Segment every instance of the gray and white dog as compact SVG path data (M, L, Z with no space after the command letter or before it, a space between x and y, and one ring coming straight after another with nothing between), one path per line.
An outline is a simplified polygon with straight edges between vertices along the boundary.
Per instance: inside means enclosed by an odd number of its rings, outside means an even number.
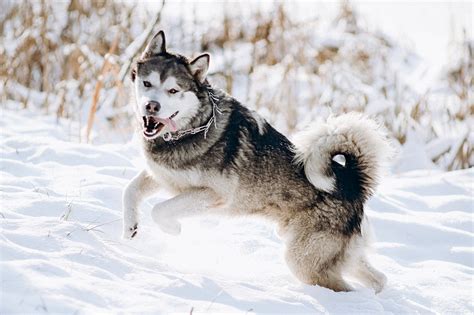
M324 286L336 291L348 291L352 288L342 277L343 272L380 292L386 281L385 276L370 265L366 258L367 234L364 204L376 188L381 161L385 160L388 147L385 136L376 123L353 113L329 119L325 124L314 125L297 135L294 144L276 130L258 115L221 90L211 87L206 78L210 60L209 54L202 54L191 61L184 56L167 51L164 33L160 30L149 43L132 70L135 94L135 106L146 164L143 171L130 181L123 194L124 238L133 238L138 230L138 208L141 201L161 188L174 192L176 196L153 207L152 219L167 233L177 234L181 231L180 218L206 213L238 215L260 215L277 223L279 234L286 243L285 258L290 269L298 279L307 284Z

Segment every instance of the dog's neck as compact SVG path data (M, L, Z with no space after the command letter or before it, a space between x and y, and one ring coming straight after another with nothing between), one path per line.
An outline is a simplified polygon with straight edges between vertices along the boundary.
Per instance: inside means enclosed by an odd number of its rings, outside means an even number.
M176 131L177 132L167 132L162 136L163 140L167 142L172 141L178 141L182 138L188 135L193 135L202 133L205 140L211 127L217 128L217 123L218 115L222 114L218 106L219 101L219 97L215 93L210 85L206 80L206 85L203 87L206 91L208 100L212 107L212 114L206 123L201 125L197 127L193 127Z

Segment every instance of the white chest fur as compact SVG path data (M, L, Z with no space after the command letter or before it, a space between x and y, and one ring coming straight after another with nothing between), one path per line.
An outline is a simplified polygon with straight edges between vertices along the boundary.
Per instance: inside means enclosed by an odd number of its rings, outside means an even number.
M147 160L148 169L154 178L158 181L160 185L171 190L183 190L192 187L200 187L205 186L204 174L200 171L194 168L183 170L178 170L169 168L156 163L153 161Z
M163 188L178 193L184 190L195 187L208 187L213 189L217 192L225 193L227 194L235 189L236 180L213 171L202 170L198 168L192 168L180 170L181 169L174 169L158 164L152 160L147 159L147 165L150 173Z

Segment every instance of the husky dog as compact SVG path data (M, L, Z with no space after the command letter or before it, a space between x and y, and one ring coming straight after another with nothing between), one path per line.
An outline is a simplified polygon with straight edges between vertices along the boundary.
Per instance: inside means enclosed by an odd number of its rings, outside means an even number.
M192 60L166 50L165 34L160 30L149 43L131 71L135 93L135 106L146 164L141 172L126 187L123 194L124 238L133 238L138 232L138 208L141 201L159 189L164 188L175 193L175 197L154 206L151 216L163 231L179 235L181 228L179 219L204 213L239 215L260 215L277 223L279 233L286 245L285 259L290 269L298 279L307 284L324 286L335 291L348 291L352 288L342 277L343 273L354 277L377 292L381 291L386 281L385 276L371 266L366 257L367 233L363 206L376 188L381 162L386 158L387 141L377 124L354 113L330 119L324 124L315 124L296 136L295 145L258 115L221 90L211 87L206 78L210 60L209 54L201 54Z

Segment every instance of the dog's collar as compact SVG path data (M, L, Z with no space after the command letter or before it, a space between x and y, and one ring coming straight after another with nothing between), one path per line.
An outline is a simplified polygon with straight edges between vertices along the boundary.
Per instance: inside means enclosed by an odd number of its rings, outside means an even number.
M209 99L212 105L212 116L206 124L198 127L184 130L180 130L175 133L167 132L162 136L163 140L167 142L172 141L176 141L187 135L192 134L196 134L204 131L204 138L207 139L207 134L213 123L217 129L217 114L223 114L218 107L217 102L219 99L213 92L209 84L206 88Z

